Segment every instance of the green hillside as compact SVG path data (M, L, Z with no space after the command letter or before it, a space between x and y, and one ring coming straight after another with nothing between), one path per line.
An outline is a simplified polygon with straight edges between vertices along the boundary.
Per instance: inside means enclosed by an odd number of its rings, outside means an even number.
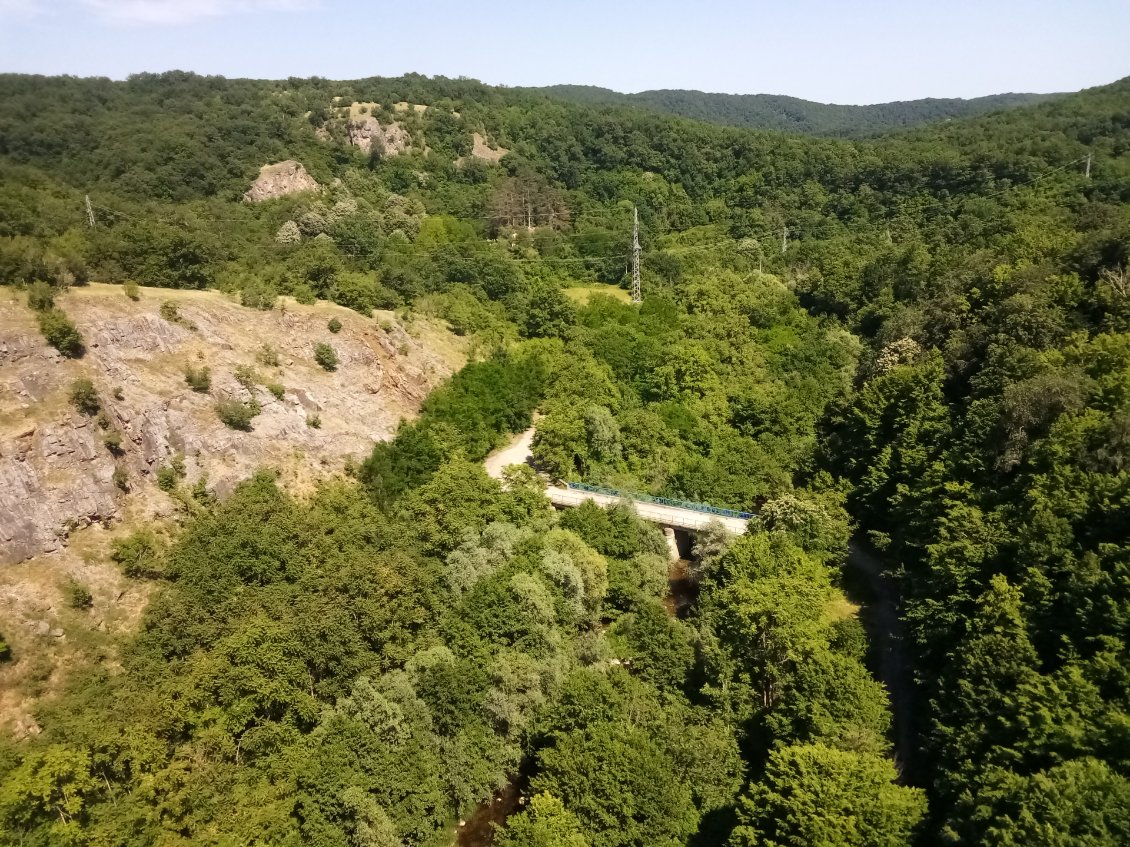
M36 735L0 745L0 830L21 845L445 845L511 788L523 796L493 844L610 847L669 845L1126 845L1130 835L1130 79L1033 105L857 141L753 130L443 78L236 80L172 73L112 81L0 75L0 282L65 357L84 354L60 291L90 280L225 291L249 309L282 308L278 296L332 300L369 317L376 308L437 317L471 340L472 361L425 401L419 417L303 500L287 495L266 471L217 503L205 481L158 474L182 506L170 535L143 531L115 543L113 560L154 593L137 632L118 642L94 640L65 678L45 685L31 629L4 621L5 665L36 700ZM574 480L758 513L745 536L702 533L686 564L685 606L669 595L667 549L661 533L625 508L551 510L540 488L549 480ZM241 199L264 164L297 160L321 188L251 204ZM532 425L539 477L526 467L500 481L485 475L483 457ZM629 281L633 209L639 209L643 304L592 293ZM320 361L361 385L376 379L366 363L330 361L338 336L329 327ZM396 143L357 144L370 119ZM254 428L254 403L245 402L236 423ZM82 385L62 405L90 406Z
M970 117L1043 102L1062 96L1058 94L1010 93L966 99L956 98L932 98L860 106L825 104L782 95L712 93L690 90L652 90L626 94L595 86L555 85L530 90L543 93L550 97L588 105L634 106L668 114L728 126L836 137L866 137L920 125Z

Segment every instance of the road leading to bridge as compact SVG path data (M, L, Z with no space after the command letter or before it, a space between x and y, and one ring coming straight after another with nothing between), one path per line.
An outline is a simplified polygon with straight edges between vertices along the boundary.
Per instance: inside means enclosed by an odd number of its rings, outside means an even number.
M694 531L702 529L712 521L718 521L729 531L735 534L744 534L747 528L748 520L740 518L721 516L673 506L627 499L641 518L657 524ZM532 440L536 429L532 427L513 438L511 443L488 456L485 463L487 474L501 480L503 470L510 465L530 464ZM576 507L588 499L603 507L621 502L622 498L600 493L549 485L545 491L547 498L557 507Z

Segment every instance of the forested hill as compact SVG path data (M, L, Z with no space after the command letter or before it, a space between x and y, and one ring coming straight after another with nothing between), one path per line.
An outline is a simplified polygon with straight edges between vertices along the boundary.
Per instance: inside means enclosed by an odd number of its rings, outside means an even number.
M500 847L679 847L807 844L840 847L1125 847L1130 838L1130 79L1022 108L861 140L756 131L444 78L236 80L172 73L112 81L0 76L0 281L24 338L40 332L60 369L101 343L72 312L88 299L67 290L91 281L217 290L250 311L329 299L359 313L316 345L314 363L359 385L375 379L370 365L333 355L353 331L377 332L376 308L441 319L467 340L472 361L429 397L416 420L299 498L265 472L220 501L183 460L125 482L167 489L175 503L162 526L98 528L112 562L154 597L135 634L115 641L96 629L103 609L78 588L43 589L42 613L61 616L66 641L0 607L0 702L36 732L0 747L0 833L22 845L445 845L516 776L527 801L493 840ZM529 467L498 481L484 474L482 458L533 424L533 455L547 476L758 512L745 537L701 536L686 571L689 604L672 602L663 538L625 509L553 512ZM22 409L39 402L76 428L144 439L144 418L109 418L130 373L107 373L41 398L12 372L25 350L4 339L0 351L4 480L24 480ZM196 358L183 363L187 391L217 392L195 405L240 433L262 425L255 374ZM639 210L643 304L627 303L634 210ZM172 308L157 308L154 331L208 332ZM54 671L39 658L46 641L73 646L73 661Z
M932 98L857 106L820 103L782 95L709 93L693 90L671 89L651 90L628 94L594 86L555 85L532 89L552 97L582 104L633 106L721 125L839 137L867 137L898 129L979 115L1037 103L1063 96L1058 94L1008 93L972 98Z

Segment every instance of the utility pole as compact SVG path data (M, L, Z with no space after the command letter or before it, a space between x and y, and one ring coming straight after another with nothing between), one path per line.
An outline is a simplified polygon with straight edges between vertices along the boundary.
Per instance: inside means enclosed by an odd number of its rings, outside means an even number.
M788 240L788 230L786 225L782 231L782 246L781 251L783 255L787 252Z
M1085 178L1089 180L1090 179L1092 159L1092 154L1088 153L1086 161L1085 172Z
M632 256L632 275L631 302L637 304L642 302L640 271L640 256L641 250L639 240L638 207L633 207L633 233Z
M94 228L96 223L92 205L89 196L85 195L85 203L88 225L90 228Z

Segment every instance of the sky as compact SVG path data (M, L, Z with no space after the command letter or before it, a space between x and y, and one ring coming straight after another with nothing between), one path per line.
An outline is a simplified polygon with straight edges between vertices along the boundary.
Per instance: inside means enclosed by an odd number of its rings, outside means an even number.
M339 80L415 73L473 78L499 85L590 84L627 92L659 88L683 88L734 93L785 94L823 102L858 104L933 97L972 97L996 93L1072 91L1130 76L1130 0L853 0L779 0L771 2L577 0L548 4L420 0L377 2L362 0L0 0L0 71L123 78L132 73L177 69L229 76L267 78L315 75Z

